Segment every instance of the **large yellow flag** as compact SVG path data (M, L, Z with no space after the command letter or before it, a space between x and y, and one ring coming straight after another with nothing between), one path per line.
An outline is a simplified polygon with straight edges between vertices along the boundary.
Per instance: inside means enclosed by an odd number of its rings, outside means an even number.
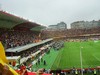
M3 62L4 61L6 63L8 63L8 60L6 58L5 51L3 46L1 42L0 43L0 60L1 58Z
M14 70L8 65L7 65L8 61L6 58L5 51L3 46L1 42L0 43L0 68L3 69L3 66L6 65L10 68L9 69L9 70L7 74L10 75L18 75L18 73Z

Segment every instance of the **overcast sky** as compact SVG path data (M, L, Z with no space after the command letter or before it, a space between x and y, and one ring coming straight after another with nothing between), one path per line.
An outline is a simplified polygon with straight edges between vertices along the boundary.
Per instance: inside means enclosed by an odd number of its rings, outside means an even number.
M34 22L36 22L47 26L49 25L53 25L58 23L62 21L64 21L66 24L67 22L68 28L70 24L71 23L75 21L77 21L86 20L84 21L99 20L100 18L100 0L0 0L0 9L4 10L17 15L21 17L24 17L33 21Z

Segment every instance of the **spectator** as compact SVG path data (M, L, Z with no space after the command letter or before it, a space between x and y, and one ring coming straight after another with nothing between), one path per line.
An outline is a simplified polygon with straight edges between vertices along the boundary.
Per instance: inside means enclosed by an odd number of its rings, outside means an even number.
M46 65L46 61L44 59L44 65Z
M75 73L75 75L78 75L78 72L76 68Z
M0 75L8 75L9 67L6 65L2 66L4 67L0 67Z
M98 74L96 73L96 69L95 68L93 72L94 74L94 75Z
M44 69L40 69L37 71L37 75L42 75L44 73L43 70Z

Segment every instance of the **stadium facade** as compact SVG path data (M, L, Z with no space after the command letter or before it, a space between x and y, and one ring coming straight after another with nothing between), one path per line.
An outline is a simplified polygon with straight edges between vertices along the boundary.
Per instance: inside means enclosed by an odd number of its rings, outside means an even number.
M61 22L55 25L49 25L47 29L52 30L60 30L58 29L63 30L67 29L67 24L65 22Z

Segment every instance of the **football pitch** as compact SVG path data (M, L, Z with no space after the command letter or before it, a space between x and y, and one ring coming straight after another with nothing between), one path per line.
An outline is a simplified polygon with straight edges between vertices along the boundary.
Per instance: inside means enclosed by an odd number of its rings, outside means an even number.
M94 67L100 66L100 41L88 41L84 42L65 42L64 47L62 48L58 51L57 51L53 49L52 48L49 54L44 54L46 55L42 58L45 60L46 60L47 65L43 65L43 62L40 63L40 65L34 65L33 68L38 68L36 69L40 68L43 68L55 70L59 68L62 69L70 69L74 67L77 68L82 68L80 67L84 68L88 68L92 67L90 68L96 68Z

